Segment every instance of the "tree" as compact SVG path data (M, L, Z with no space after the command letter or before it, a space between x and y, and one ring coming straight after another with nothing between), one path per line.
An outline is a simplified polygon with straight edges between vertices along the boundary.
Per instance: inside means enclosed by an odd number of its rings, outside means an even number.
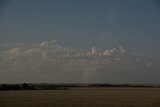
M29 85L25 83L23 83L22 86L22 90L24 90L28 89Z

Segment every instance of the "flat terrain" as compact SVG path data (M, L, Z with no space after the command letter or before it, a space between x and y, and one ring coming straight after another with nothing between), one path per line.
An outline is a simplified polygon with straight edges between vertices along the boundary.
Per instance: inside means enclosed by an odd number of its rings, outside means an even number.
M79 89L61 90L40 90L14 91L0 91L0 107L160 107L160 88L119 88L115 87L117 88L104 88L100 89L96 88Z

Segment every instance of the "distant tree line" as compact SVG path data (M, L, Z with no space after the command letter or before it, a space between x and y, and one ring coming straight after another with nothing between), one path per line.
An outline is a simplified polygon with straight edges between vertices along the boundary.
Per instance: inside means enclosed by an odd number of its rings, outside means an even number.
M66 86L61 85L57 85L47 84L30 84L24 83L22 84L0 84L0 91L5 90L64 90L68 89L68 86L64 85Z
M160 87L159 85L141 85L125 84L34 84L28 83L24 83L22 84L0 84L0 91L7 90L66 90L74 88L85 88L89 87L87 88L92 87L98 88L111 87L143 87L141 88L146 87L151 88L156 87Z
M35 86L34 85L30 85L26 83L22 83L24 84L1 84L0 86L0 90L35 90Z

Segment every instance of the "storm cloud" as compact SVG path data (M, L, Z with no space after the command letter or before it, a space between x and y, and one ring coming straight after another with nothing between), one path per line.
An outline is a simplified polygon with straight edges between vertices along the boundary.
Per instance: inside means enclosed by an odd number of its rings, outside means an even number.
M160 83L159 75L160 76L159 69L160 71L160 60L152 58L135 56L131 54L123 48L123 46L116 47L112 49L103 50L97 49L93 47L89 50L72 48L66 47L60 44L55 40L50 41L45 41L41 43L37 44L19 44L12 46L12 44L6 45L11 47L7 48L0 51L0 83L13 83L30 82L34 82L65 83L90 83L94 82L101 83ZM3 47L5 46L0 46Z

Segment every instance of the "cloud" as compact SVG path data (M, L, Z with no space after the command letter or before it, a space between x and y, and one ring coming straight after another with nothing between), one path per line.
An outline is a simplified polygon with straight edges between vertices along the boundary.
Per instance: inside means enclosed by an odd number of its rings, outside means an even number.
M54 82L124 82L125 77L127 82L146 82L150 79L151 82L155 80L160 80L153 77L160 74L159 72L160 68L159 67L160 61L158 60L131 55L121 46L108 50L103 51L95 48L94 47L89 50L80 50L78 49L65 47L61 45L54 40L52 41L46 41L39 44L28 45L22 46L19 45L15 47L5 51L1 51L0 56L0 76L2 82L16 82L20 81L39 82ZM143 81L141 81L139 76L143 76ZM126 76L131 77L127 79Z
M121 56L125 55L125 51L123 47L121 46L117 47L119 48L112 48L114 49L104 51L103 55L108 56Z

